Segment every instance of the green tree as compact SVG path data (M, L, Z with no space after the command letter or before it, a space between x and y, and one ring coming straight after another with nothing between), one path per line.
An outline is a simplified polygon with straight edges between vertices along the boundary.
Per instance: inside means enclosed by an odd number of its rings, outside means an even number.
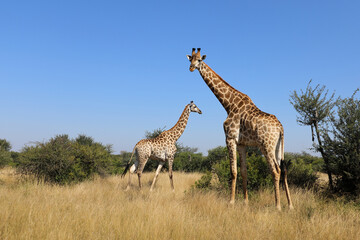
M222 161L228 161L228 152L227 147L221 146L219 146L212 149L208 150L208 155L206 159L206 163L205 164L206 170L210 171L213 170L213 166L217 163L221 162ZM229 172L230 174L230 169Z
M196 153L198 150L199 149L195 147L195 148L193 147L185 146L181 143L176 143L177 151L177 153L176 154L184 152L192 153Z
M164 130L165 132L165 127L161 128L158 128L152 131L153 132L146 131L145 134L146 139L151 139L155 138L160 135Z
M332 115L334 107L337 101L335 98L335 92L329 96L325 86L321 86L318 84L314 89L311 85L311 80L310 80L305 91L301 90L299 94L296 90L290 96L290 102L293 106L300 116L297 117L297 121L300 125L309 126L311 127L312 135L312 140L315 146L315 149L320 152L325 162L325 169L329 179L329 185L330 189L333 189L333 185L332 174L329 161L329 157L324 150L324 146L323 146L320 128L327 123L329 117ZM315 135L317 140L317 144L315 144Z
M94 144L95 142L93 138L82 134L80 134L75 140L78 144L83 145L85 145L90 146Z
M4 139L0 139L0 151L5 151L9 152L11 149L11 145L8 141Z
M0 168L5 166L11 162L12 160L11 151L10 153L11 148L11 144L7 141L4 139L0 139Z
M347 192L356 195L360 195L360 100L355 98L358 89L350 98L340 99L337 103L337 112L331 118L331 129L323 134L324 140L324 149L329 154L331 163L330 165L336 177L336 189L340 192Z

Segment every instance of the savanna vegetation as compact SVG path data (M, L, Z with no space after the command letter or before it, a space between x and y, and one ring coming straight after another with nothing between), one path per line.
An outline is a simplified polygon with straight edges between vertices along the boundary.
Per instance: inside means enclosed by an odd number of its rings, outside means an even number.
M14 169L4 168L0 174L0 239L156 239L343 239L357 239L360 233L360 220L359 209L351 203L346 203L340 198L331 200L321 193L291 186L292 197L296 210L278 212L274 206L274 198L271 188L262 188L250 197L249 207L244 206L239 199L235 205L228 205L228 195L215 191L205 191L191 190L195 181L201 178L201 173L174 172L175 193L172 193L167 173L160 173L154 192L149 192L153 173L143 173L143 189L140 193L135 186L127 192L123 191L127 183L127 179L123 179L116 175L105 177L95 177L77 184L64 186L56 184L48 184L31 179L24 180L14 173ZM286 198L284 192L281 192L283 209L286 209Z
M111 145L105 145L86 135L80 135L73 140L67 135L58 135L45 142L39 142L25 147L19 152L11 151L11 143L4 139L0 140L0 239L210 239L324 239L354 239L360 234L360 100L356 98L357 91L349 98L335 98L334 94L329 95L325 86L312 86L310 81L305 91L294 91L290 96L290 102L299 114L298 119L299 124L310 127L312 132L313 150L318 152L321 157L314 156L307 153L285 153L285 161L288 171L288 177L295 210L278 213L274 207L272 180L268 166L260 151L255 148L247 148L248 187L250 196L250 205L246 208L241 201L241 174L238 174L238 203L233 206L228 205L230 174L227 147L221 146L209 150L207 156L190 147L178 143L173 168L175 172L174 180L176 192L172 194L167 174L162 173L158 181L155 192L150 194L148 189L157 165L156 161L149 161L144 170L145 187L140 193L136 185L128 192L123 191L127 181L119 177L132 153L123 151L119 154L113 153ZM145 138L154 138L165 129L159 128L145 134ZM287 202L282 198L283 208ZM168 171L165 164L163 171Z

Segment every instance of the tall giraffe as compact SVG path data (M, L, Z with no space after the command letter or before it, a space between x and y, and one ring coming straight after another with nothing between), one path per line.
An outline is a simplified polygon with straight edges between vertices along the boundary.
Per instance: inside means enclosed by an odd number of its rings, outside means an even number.
M258 146L265 157L270 167L274 181L275 197L276 207L281 211L279 187L281 169L284 157L284 131L281 123L275 116L264 112L259 109L247 95L237 90L225 81L203 61L206 57L206 55L201 56L199 47L195 53L195 48L192 48L192 55L187 55L190 62L190 71L192 72L197 69L205 82L226 110L228 115L223 125L226 138L226 144L228 149L231 169L231 192L230 203L235 203L235 196L237 172L237 150L239 154L240 168L245 204L248 204L247 181L246 156L246 146ZM285 190L290 210L293 208L286 177L286 171L284 171L285 175L284 180Z
M186 105L179 119L175 125L170 129L161 133L160 135L153 139L143 139L138 142L135 146L133 150L132 155L121 177L125 176L130 166L134 153L136 154L136 158L135 163L130 167L130 172L131 173L137 172L140 190L142 186L141 181L141 176L145 165L149 158L154 160L158 160L159 164L154 177L150 190L151 191L153 190L157 177L166 161L167 159L169 166L169 175L171 187L174 192L172 167L173 163L175 154L177 149L175 143L180 137L184 131L187 125L188 119L191 112L196 112L202 114L201 110L191 101L191 103ZM129 175L129 179L128 184L126 189L128 190L130 187L130 173Z

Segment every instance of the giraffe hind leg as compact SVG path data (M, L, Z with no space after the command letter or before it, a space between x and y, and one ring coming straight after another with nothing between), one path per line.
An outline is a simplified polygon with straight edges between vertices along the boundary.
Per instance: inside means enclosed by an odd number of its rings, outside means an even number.
M284 182L285 190L288 202L289 209L294 209L291 198L289 189L287 181L287 170L285 165L284 168L284 180L283 178Z
M146 163L147 163L149 157L147 156L143 157L140 157L139 159L139 163L136 169L136 172L138 176L139 187L141 191L142 186L141 179L142 173Z
M272 172L274 186L275 198L275 204L277 209L281 211L280 196L280 176L281 170L276 158L277 155L275 149L270 149L263 147L261 150L267 161L270 166L271 174Z
M291 198L287 180L287 167L284 160L284 153L283 155L284 150L284 146L283 139L280 133L280 136L278 142L276 146L275 154L276 158L276 162L279 163L280 167L281 175L280 173L280 178L282 178L285 191L288 203L289 209L293 209L293 206Z
M136 159L135 163L132 165L131 166L129 172L129 178L128 183L126 187L125 191L128 191L130 189L131 183L131 174L135 173L137 168L139 164L139 161Z
M169 168L169 176L171 188L174 193L175 189L174 191L173 177L173 172L172 168L173 164L173 158L169 158L168 162Z
M237 148L239 154L240 166L240 170L242 179L242 183L243 191L244 201L246 205L248 204L248 200L247 183L247 176L246 157L246 146L239 145Z
M292 202L288 185L287 178L287 168L285 163L284 160L281 160L281 166L280 164L281 173L280 177L282 178L283 182L283 188L285 191L288 203L289 209L294 209Z
M131 176L134 172L135 173L136 170L139 162L138 161L137 159L134 164L130 167L129 171L129 175L127 187L126 187L125 191L128 191L130 189L131 183Z

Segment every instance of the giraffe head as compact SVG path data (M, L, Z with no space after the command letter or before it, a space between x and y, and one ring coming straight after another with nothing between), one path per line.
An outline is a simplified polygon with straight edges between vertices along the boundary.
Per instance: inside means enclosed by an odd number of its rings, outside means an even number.
M199 69L202 61L206 58L206 55L201 56L200 52L201 48L199 48L197 49L197 53L195 52L195 48L192 48L192 55L187 55L187 57L189 60L191 64L190 65L190 69L189 69L192 73L195 69Z
M190 112L196 112L200 114L202 114L202 112L193 102L192 100L189 105Z

